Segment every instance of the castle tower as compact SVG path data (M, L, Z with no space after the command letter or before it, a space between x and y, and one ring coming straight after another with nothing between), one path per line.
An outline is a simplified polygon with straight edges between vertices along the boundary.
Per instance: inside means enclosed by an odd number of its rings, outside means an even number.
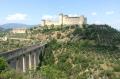
M87 24L87 19L88 18L84 17L84 24Z
M63 14L61 14L63 13L59 14L59 24L62 25L63 25Z
M87 24L87 18L83 16L80 16L80 20L79 23L82 28L83 26L81 25Z
M42 20L41 25L43 26L47 25L45 23L45 20Z
M81 17L84 25L85 24L87 23L87 18L83 16Z

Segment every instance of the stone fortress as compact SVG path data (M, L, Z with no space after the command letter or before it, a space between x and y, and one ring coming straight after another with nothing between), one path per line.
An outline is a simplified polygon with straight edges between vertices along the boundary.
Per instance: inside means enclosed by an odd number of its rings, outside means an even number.
M83 24L87 24L87 18L83 16L71 17L67 15L61 14L59 14L59 18L58 21L46 20L42 20L41 26L42 25L43 26L48 25L46 26L57 25L78 25L82 26Z
M28 29L24 28L15 28L11 30L11 33L15 34L18 33L26 33L26 30Z

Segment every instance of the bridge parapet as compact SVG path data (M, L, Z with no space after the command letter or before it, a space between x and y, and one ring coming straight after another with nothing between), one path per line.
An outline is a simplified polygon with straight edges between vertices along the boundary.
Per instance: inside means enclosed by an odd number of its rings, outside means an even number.
M47 44L40 45L39 43L38 45L34 45L21 48L16 49L14 50L1 53L0 52L0 57L2 57L6 59L6 60L10 60L14 58L27 53L33 51L42 47L46 45Z
M44 44L39 45L41 44L39 44L25 47L16 49L17 50L14 50L6 52L0 53L0 57L4 57L8 63L12 68L14 68L19 71L26 72L26 70L30 69L31 71L32 67L35 69L36 69L36 68L41 61L41 60L40 56L41 58L44 54L44 50L47 44L46 43Z

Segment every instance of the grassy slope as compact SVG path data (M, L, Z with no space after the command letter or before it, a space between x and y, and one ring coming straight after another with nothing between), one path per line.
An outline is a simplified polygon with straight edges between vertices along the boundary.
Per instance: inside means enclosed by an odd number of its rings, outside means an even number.
M120 77L120 50L115 46L115 42L118 42L118 36L114 38L113 37L114 36L120 33L113 29L108 26L100 26L102 27L94 26L96 27L90 26L83 30L79 29L78 31L78 29L73 32L74 36L78 36L79 40L74 41L70 41L66 43L59 43L55 40L52 40L48 45L44 59L43 66L41 67L41 71L45 73L44 75L51 79L60 78L73 79L85 79L94 77L95 79L102 78L115 79L119 79ZM51 72L51 70L61 71L61 73L64 73L64 77L63 74L54 76L55 71ZM96 37L96 35L98 35L101 37ZM106 32L106 36L104 34L104 32ZM113 38L109 40L108 38ZM106 41L101 41L103 39ZM106 37L108 36L109 34L109 37ZM70 39L74 39L74 37L73 38ZM49 69L49 68L53 68L51 69ZM115 40L117 41L112 41ZM92 32L91 30L92 28ZM94 39L94 43L93 41ZM45 71L44 69L45 67ZM47 71L47 67L48 69ZM94 36L91 36L92 35Z
M50 45L46 53L44 60L44 65L41 69L45 66L45 67L47 66L48 68L51 67L54 69L56 69L65 73L67 77L67 78L82 79L86 79L91 76L97 77L95 78L98 79L98 77L106 77L110 78L115 79L116 76L115 75L119 74L119 79L120 77L120 59L119 61L120 54L119 52L120 50L112 50L106 49L103 47L94 47L89 44L89 43L84 40L85 41L74 42L76 43L59 44L57 42L53 41L48 45ZM51 73L48 72L46 72L46 76L50 77L47 75Z
M50 35L54 35L54 32L66 33L66 37L70 39L66 42L58 42L58 40L64 38L59 34L58 33L59 37L58 39L54 38L48 43L48 46L45 52L44 58L43 59L42 66L38 68L39 69L35 72L31 72L34 74L31 74L32 78L33 79L39 79L43 78L44 79L91 79L97 79L101 77L103 79L119 79L120 77L120 50L116 47L117 43L119 46L119 35L120 35L118 31L113 29L108 26L99 26L93 25L84 29L76 28L73 27L75 26L70 27L55 29L46 29L35 32L34 34L38 34L39 32L43 34ZM26 79L30 78L29 74L25 74L24 78L23 75L19 77L17 76L16 76L12 79ZM12 75L9 74L8 76L9 71L5 77L9 78L14 76ZM14 74L17 75L17 74L18 73ZM11 77L6 77L9 76ZM105 35L106 33L106 37Z

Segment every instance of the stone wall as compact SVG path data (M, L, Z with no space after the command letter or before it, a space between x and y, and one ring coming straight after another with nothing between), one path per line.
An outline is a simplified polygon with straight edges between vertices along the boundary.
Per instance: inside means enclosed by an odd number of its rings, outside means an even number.
M22 28L15 28L17 29L12 29L11 33L15 33L13 34L18 33L26 33L26 29Z
M71 17L67 15L59 14L59 21L46 20L42 20L42 24L41 25L43 26L48 25L46 26L55 25L80 25L80 26L84 24L87 24L87 18L83 16Z

